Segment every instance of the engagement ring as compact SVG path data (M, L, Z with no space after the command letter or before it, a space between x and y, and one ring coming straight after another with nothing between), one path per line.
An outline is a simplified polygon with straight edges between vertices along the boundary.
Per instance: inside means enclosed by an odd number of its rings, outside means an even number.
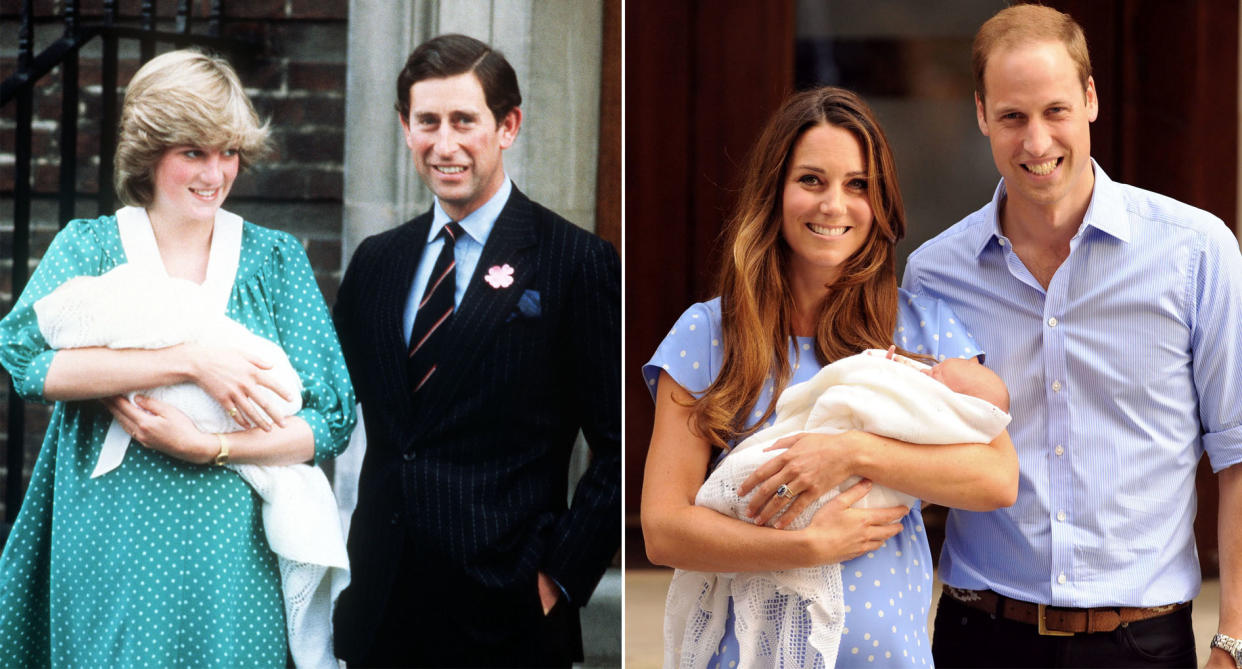
M776 490L775 495L778 496L783 497L787 499L792 500L797 496L789 489L787 485L783 484Z

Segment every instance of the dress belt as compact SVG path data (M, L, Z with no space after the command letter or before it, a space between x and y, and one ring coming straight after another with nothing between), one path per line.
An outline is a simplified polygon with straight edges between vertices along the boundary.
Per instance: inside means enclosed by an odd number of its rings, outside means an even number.
M1166 615L1188 606L1190 602L1185 602L1153 607L1120 607L1074 608L1036 604L1009 598L988 590L971 590L944 586L942 593L971 608L997 615L1009 620L1037 626L1040 635L1065 636L1082 633L1110 632L1125 624Z

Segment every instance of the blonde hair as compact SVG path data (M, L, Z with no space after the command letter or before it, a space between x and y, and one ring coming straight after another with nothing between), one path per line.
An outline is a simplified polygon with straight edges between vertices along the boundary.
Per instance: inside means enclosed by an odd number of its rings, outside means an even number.
M851 132L864 154L873 224L862 247L845 262L815 313L814 353L821 365L872 348L888 348L896 326L898 299L894 246L906 233L904 210L890 146L871 109L854 93L837 87L823 87L791 95L770 119L750 155L737 207L726 231L726 254L720 271L723 359L720 373L700 398L691 402L696 431L717 446L723 446L755 430L773 414L777 398L790 379L788 343L793 335L794 303L788 280L790 250L781 233L783 186L794 147L801 136L814 126L829 125ZM750 409L770 374L773 385L772 398L759 419L749 422Z
M972 66L975 88L981 100L985 99L984 74L988 58L995 51L1020 45L1045 42L1057 42L1063 44L1076 67L1084 92L1092 70L1085 35L1081 27L1072 17L1053 8L1030 4L1018 4L1000 11L982 25L974 38L972 49Z
M116 192L123 203L133 206L148 206L154 198L154 167L169 148L181 146L238 150L240 167L244 169L268 150L268 123L261 123L233 68L222 58L192 49L169 52L154 58L139 69L127 87L121 112L120 131L114 163Z

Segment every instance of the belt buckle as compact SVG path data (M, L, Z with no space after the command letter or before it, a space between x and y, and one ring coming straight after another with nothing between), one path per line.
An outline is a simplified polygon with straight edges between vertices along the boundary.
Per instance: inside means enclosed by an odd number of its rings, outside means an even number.
M1038 604L1037 622L1039 634L1045 636L1074 636L1074 632L1055 630L1049 630L1046 625L1046 611L1047 605L1043 604Z

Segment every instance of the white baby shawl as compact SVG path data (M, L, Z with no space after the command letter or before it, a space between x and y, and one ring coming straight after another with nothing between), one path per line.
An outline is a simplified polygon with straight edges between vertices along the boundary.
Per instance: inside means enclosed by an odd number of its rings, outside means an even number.
M206 278L202 286L166 275L145 210L127 206L116 213L122 241L129 262L99 276L71 279L34 305L40 330L51 348L62 349L95 346L154 349L192 341L251 352L270 363L277 383L295 393L294 402L287 402L266 388L259 389L285 417L300 411L302 383L281 346L255 334L224 314L240 259L242 220L234 214L218 210ZM350 583L348 559L330 483L320 468L305 464L278 466L229 464L263 499L262 516L268 544L277 556L281 575L290 652L297 667L338 668L332 641L332 612L339 593ZM241 429L219 404L196 385L189 383L144 390L141 394L168 402L186 414L202 432L232 432ZM113 420L92 477L102 476L121 464L131 437Z
M750 522L745 512L753 492L742 498L736 491L745 478L780 451L763 451L778 439L800 433L837 434L854 429L918 444L987 443L1007 426L1010 416L984 400L950 391L946 386L917 370L927 366L906 359L886 360L886 351L872 350L827 365L808 381L788 387L777 400L776 422L745 439L715 469L696 495L696 504ZM665 613L665 668L700 669L706 667L723 637L729 597L733 598L740 667L779 666L788 668L834 666L843 626L844 610L840 564L763 572L722 573L676 570L670 586ZM854 477L815 501L795 519L788 529L803 529L824 503L858 480ZM866 497L881 497L866 506L879 507L914 502L912 498L876 485Z

